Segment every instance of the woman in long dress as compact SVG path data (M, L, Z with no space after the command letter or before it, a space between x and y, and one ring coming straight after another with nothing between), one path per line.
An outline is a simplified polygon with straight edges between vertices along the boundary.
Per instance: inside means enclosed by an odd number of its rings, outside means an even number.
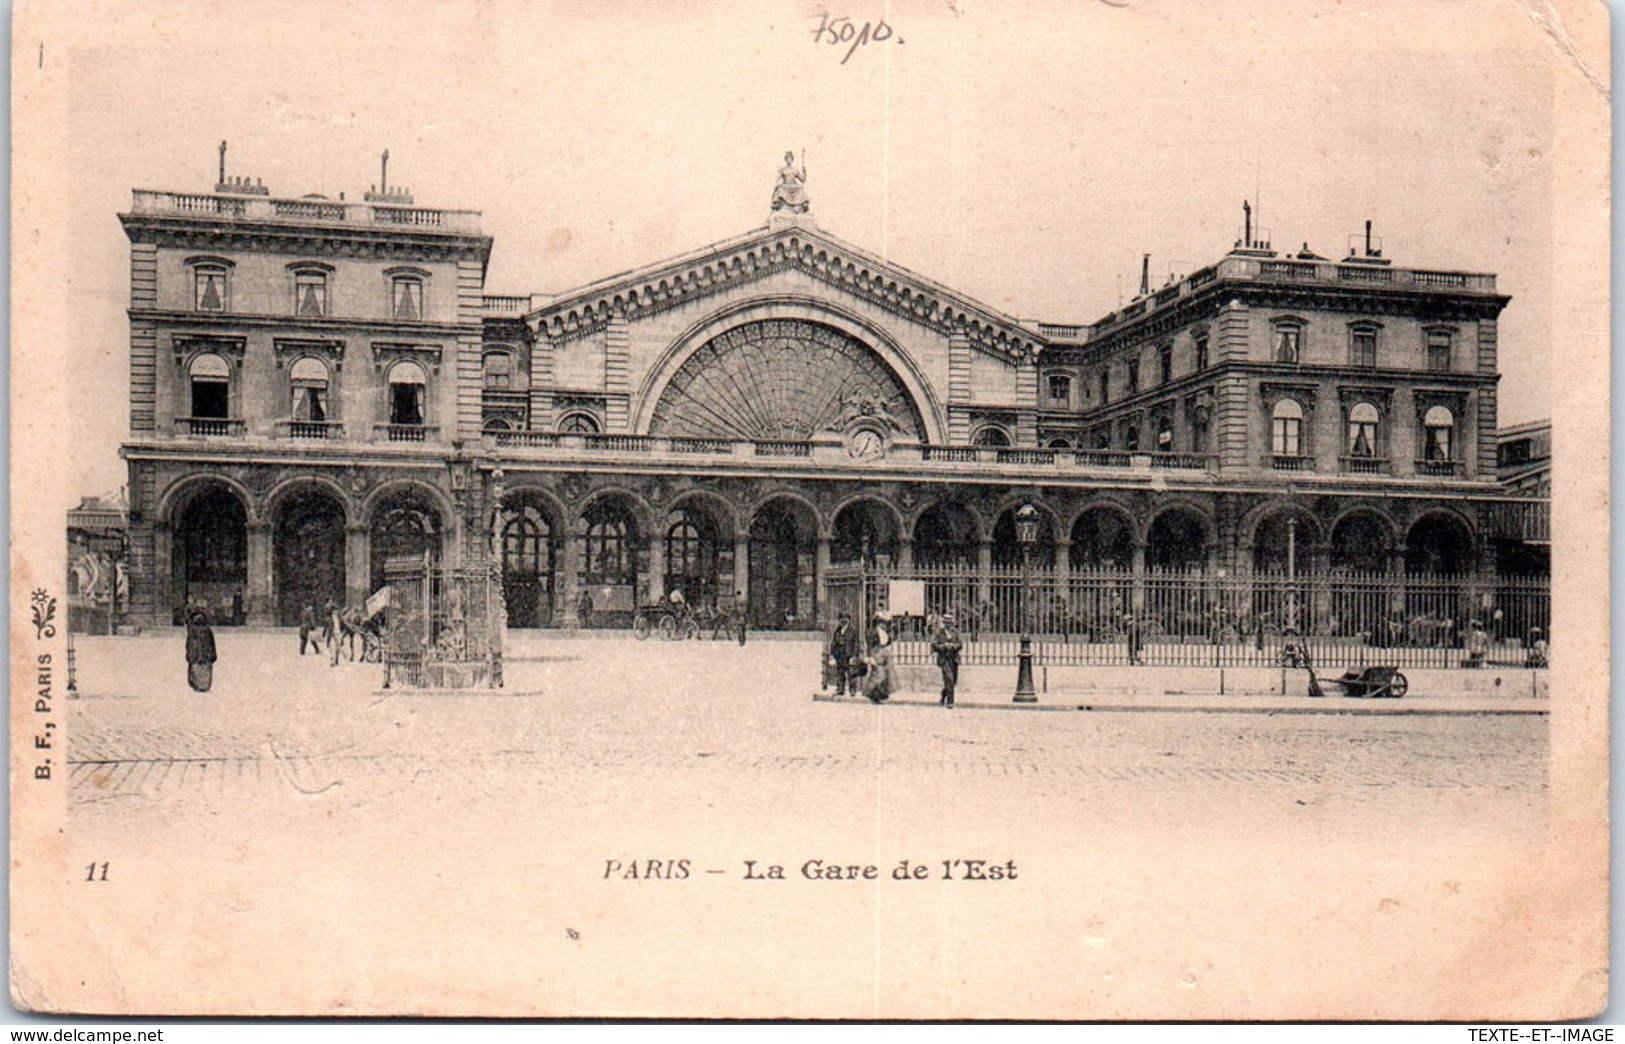
M189 683L195 692L207 692L211 689L213 665L217 658L214 636L203 609L195 609L192 614L187 625L185 649Z
M872 702L879 704L887 701L895 686L891 638L885 627L878 627L877 638L868 655L868 670L864 684L864 695Z

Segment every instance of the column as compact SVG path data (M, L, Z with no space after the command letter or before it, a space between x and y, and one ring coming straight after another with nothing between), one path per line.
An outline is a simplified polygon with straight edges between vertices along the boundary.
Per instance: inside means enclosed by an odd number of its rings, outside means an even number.
M667 593L665 588L666 578L664 537L660 535L651 535L649 539L648 572L647 593L643 601L653 602L663 598Z
M815 626L824 627L827 621L823 619L824 608L828 605L828 593L825 587L830 563L830 537L821 533L817 541L815 557L815 603L813 607L812 616Z
M1146 543L1136 540L1132 546L1131 569L1131 594L1130 611L1137 617L1144 615L1146 604Z
M747 535L736 535L734 542L734 571L732 591L727 592L728 596L736 599L742 597L748 600L749 596L749 539Z
M371 592L370 561L368 547L368 534L365 525L348 524L345 529L345 595L348 606L362 604Z
M978 545L977 576L977 601L979 607L992 604L992 539L983 538Z
M578 611L579 592L581 587L580 574L584 551L584 537L580 534L568 533L559 540L560 550L557 565L556 585L562 624L566 628L578 628L584 625Z
M1064 607L1064 611L1057 610L1057 618L1051 621L1051 626L1061 631L1063 635L1070 636L1073 620L1077 614L1077 607L1073 605L1070 578L1070 563L1072 543L1070 539L1063 539L1056 542L1053 572L1054 584L1054 595Z
M275 624L272 583L271 525L264 521L253 521L247 524L247 589L245 596L247 623L254 627Z
M899 570L905 572L912 571L914 567L914 543L911 535L904 535L899 538L898 547L897 563Z
M147 618L135 621L146 626L170 626L173 622L174 601L172 588L173 574L173 544L171 526L166 522L156 522L152 528L153 551L148 582L148 591L150 599ZM137 597L137 570L130 569L132 604Z

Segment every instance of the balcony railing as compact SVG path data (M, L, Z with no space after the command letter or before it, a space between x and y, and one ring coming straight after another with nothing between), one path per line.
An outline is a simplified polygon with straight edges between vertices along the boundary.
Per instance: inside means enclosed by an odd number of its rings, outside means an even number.
M1212 454L1191 452L1187 453L1175 452L1160 452L1151 454L1151 467L1156 470L1210 470L1216 460L1216 456Z
M181 417L176 419L176 424L181 433L193 436L210 437L225 437L240 436L245 432L244 423L241 419Z
M300 199L279 199L210 194L194 194L141 190L134 190L132 212L138 215L178 215L280 222L386 226L436 232L479 233L479 215L477 211L434 209L382 204Z
M812 450L812 443L803 441L761 441L755 443L754 452L756 456L765 457L791 458L810 457Z
M1128 451L1092 449L1094 450L1078 450L1075 455L1078 465L1089 467L1125 468L1131 467L1133 454Z
M975 447L951 446L924 446L923 451L923 459L927 461L956 462L974 462L978 459Z
M1460 473L1461 465L1460 461L1434 460L1415 460L1414 465L1415 473L1420 476L1437 477L1454 477Z
M1339 458L1344 472L1351 474L1387 474L1389 470L1389 462L1387 458L1383 458L1368 456L1344 456Z
M530 300L529 296L497 295L483 295L482 300L482 311L494 314L519 314L529 310Z
M559 445L559 434L555 432L529 432L500 431L486 434L500 447L555 447Z
M374 426L375 435L384 441L399 443L420 443L432 440L439 428L429 425L393 424L378 424Z
M343 426L341 422L288 420L277 422L285 437L292 439L338 440L343 438Z
M1261 462L1263 466L1274 471L1289 472L1313 471L1315 459L1311 456L1292 454L1272 454L1264 455Z
M671 452L683 454L729 454L733 452L733 443L728 440L721 439L689 438L675 437L670 439Z
M648 436L605 434L582 434L582 445L589 450L609 452L649 452L652 440Z
M1057 451L1048 449L1034 449L1000 448L996 452L996 459L998 463L1033 465L1053 465L1056 460Z

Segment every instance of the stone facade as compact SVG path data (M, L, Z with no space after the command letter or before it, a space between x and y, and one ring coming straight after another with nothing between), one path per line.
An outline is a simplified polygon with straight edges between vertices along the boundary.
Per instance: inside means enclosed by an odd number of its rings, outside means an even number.
M139 192L123 221L131 242L130 601L136 623L167 624L187 605L205 601L224 622L292 624L305 604L358 603L380 584L385 557L412 552L472 565L503 555L510 626L620 625L636 607L680 588L691 603L744 601L756 626L813 627L823 619L829 570L846 562L988 572L1013 558L1011 514L1029 501L1043 512L1039 567L1058 572L1099 568L1494 574L1496 317L1507 302L1490 276L1395 269L1369 258L1299 260L1246 248L1091 325L1024 324L817 229L809 213L776 211L766 228L552 298L486 295L482 278L492 245L473 212L416 208L406 196L360 204L219 192L202 195Z

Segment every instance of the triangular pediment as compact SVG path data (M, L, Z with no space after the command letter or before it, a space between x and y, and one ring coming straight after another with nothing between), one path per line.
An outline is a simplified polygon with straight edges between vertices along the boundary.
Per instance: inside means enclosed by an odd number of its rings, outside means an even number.
M542 336L559 341L602 328L614 315L633 320L786 271L799 271L902 318L950 335L961 331L975 348L1009 359L1028 358L1042 348L1043 340L1013 318L905 268L812 227L795 225L782 228L764 228L567 292L526 317Z

